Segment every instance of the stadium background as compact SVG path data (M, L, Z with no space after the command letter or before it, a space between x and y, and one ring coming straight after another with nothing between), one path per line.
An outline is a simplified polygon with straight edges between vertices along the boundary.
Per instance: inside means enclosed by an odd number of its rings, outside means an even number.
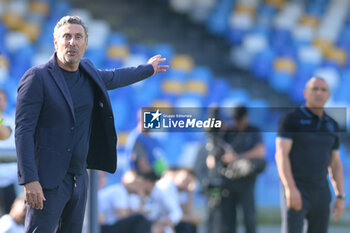
M115 116L118 135L118 172L114 175L108 175L108 184L118 181L126 163L124 148L128 134L137 125L137 109L147 106L172 107L206 107L213 103L221 107L233 107L240 103L253 107L260 107L267 110L258 116L251 116L251 121L260 126L277 124L279 115L269 113L269 107L287 107L300 105L303 101L302 91L307 79L314 75L322 76L328 81L332 96L327 106L346 107L350 104L350 58L350 0L297 0L293 1L277 0L105 0L100 2L88 0L55 1L51 0L0 0L0 87L6 90L9 95L7 114L13 116L16 102L16 90L19 79L28 68L45 62L54 52L52 31L59 18L65 15L79 15L86 21L89 31L89 47L85 55L99 68L108 68L135 65L146 62L149 57L159 53L166 57L171 69L166 73L131 86L110 92ZM274 149L275 132L264 132L264 141L267 147L268 166L257 182L256 196L259 214L260 223L279 224L279 181L274 160ZM205 135L201 133L158 133L154 134L162 143L167 159L171 165L192 165L198 147L205 142ZM350 175L349 135L344 133L340 150L342 161L344 165L345 193L350 194L350 185L347 179ZM0 160L5 161L13 158L14 146L10 146L9 150L0 149ZM347 209L339 224L349 227L350 217L349 207L350 203L349 197L346 201ZM200 208L203 201L198 193L197 204ZM350 130L350 123L342 126ZM223 114L223 118L227 120L229 114Z

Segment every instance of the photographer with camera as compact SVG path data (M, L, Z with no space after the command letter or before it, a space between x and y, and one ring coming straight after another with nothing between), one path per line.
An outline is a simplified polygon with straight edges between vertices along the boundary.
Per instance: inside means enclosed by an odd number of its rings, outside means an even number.
M219 129L210 129L207 133L206 138L206 142L199 148L193 168L197 178L201 186L201 191L206 197L208 205L207 204L206 230L207 233L221 233L221 209L220 211L221 193L222 177L220 173L222 166L220 162L221 157L225 154L225 150L230 147L224 140L226 126L223 121L223 127ZM219 108L213 105L210 109L209 117L217 119L220 119L219 112Z
M240 206L243 211L244 224L246 233L256 233L256 217L254 192L255 188L256 176L265 169L266 163L264 158L266 149L263 143L261 132L258 128L249 124L248 117L248 109L244 106L237 106L234 111L233 118L234 123L233 127L227 130L224 137L225 142L229 144L231 148L221 157L221 161L223 168L221 172L223 179L221 197L222 233L235 233L236 229L237 207Z

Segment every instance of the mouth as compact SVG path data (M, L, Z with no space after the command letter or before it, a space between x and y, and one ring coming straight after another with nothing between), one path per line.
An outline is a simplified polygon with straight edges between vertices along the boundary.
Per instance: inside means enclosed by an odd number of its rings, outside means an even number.
M67 53L67 55L72 56L74 56L78 53L74 50L68 50Z
M316 98L315 100L318 102L323 102L325 100L322 98Z

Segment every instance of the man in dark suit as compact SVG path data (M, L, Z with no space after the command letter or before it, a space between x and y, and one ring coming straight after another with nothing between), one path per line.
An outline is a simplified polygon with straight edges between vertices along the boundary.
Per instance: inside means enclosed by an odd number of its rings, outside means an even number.
M158 64L166 60L159 55L150 58L147 64L136 67L108 70L97 70L90 61L82 58L88 44L88 35L86 27L80 18L75 16L66 16L59 21L54 30L55 54L46 64L34 67L27 71L19 82L16 115L16 129L15 134L18 162L18 172L19 184L24 185L24 190L28 207L25 225L26 232L40 232L45 233L58 232L81 233L87 195L88 179L86 168L102 170L113 173L116 169L116 135L112 110L107 91L113 89L131 84L144 79L156 73L165 72L168 66Z

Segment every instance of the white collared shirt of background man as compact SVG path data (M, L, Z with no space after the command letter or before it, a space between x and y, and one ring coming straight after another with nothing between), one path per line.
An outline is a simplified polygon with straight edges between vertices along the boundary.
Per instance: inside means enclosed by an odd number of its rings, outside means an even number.
M140 205L140 200L136 194L129 194L125 187L121 183L117 183L106 187L98 191L98 200L99 212L103 215L105 220L104 224L110 225L115 223L120 219L117 215L117 209L131 209L137 211Z
M151 194L146 201L145 208L148 218L153 221L161 218L168 217L175 227L179 223L183 215L179 199L179 193L177 188L174 182L171 179L163 178L157 182Z
M0 233L23 233L25 232L24 227L23 225L17 225L17 223L10 217L11 216L6 214L0 218Z

